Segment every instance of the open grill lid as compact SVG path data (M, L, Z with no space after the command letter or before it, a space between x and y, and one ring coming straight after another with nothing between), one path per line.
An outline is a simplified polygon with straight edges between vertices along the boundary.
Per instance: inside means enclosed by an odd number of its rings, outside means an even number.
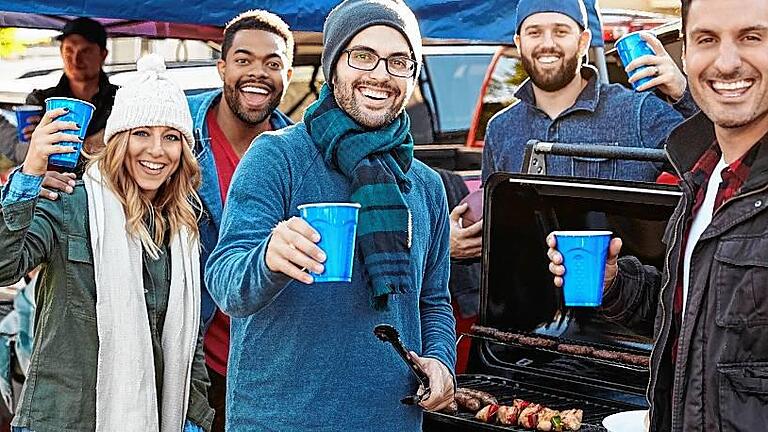
M623 239L622 253L637 256L645 264L661 266L665 249L661 241L665 226L680 196L677 187L642 183L538 176L526 174L496 173L489 178L485 188L483 269L479 325L543 341L540 347L526 339L522 345L515 337L506 343L488 335L482 343L483 361L497 368L543 372L581 382L593 380L598 383L608 383L642 392L647 378L647 366L615 359L563 352L561 344L586 346L603 354L614 351L637 356L648 356L651 348L651 335L637 335L618 325L607 321L593 308L563 308L561 290L555 287L548 266L546 235L555 230L607 229Z

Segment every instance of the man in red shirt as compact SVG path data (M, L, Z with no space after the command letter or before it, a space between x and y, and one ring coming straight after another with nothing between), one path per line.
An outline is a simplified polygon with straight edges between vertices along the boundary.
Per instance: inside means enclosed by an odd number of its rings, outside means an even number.
M217 243L220 220L232 176L242 156L256 137L263 132L282 128L292 124L291 120L277 109L283 97L292 73L294 42L287 24L274 14L258 10L243 13L228 23L225 29L218 69L223 82L223 88L189 97L188 101L194 122L196 138L196 154L201 167L203 181L199 193L206 211L200 223L203 265ZM212 431L224 431L227 362L229 350L229 318L218 309L205 288L202 303L202 318L208 326L204 338L204 348L208 370L212 385L209 391L209 399L216 412Z

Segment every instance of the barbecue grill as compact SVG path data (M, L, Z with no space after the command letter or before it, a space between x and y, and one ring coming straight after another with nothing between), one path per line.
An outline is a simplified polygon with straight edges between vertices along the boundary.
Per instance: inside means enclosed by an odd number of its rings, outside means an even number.
M680 196L677 187L643 183L535 176L528 174L497 173L489 178L485 188L483 268L479 325L472 333L462 336L473 339L467 374L457 376L458 386L481 390L493 394L502 405L510 405L514 398L520 398L558 410L577 408L584 411L582 431L605 431L601 424L603 417L622 411L648 408L645 393L649 375L647 360L652 347L651 340L603 319L595 308L564 308L561 290L555 287L548 269L545 238L553 230L609 229L624 240L622 254L638 255L644 263L661 266L665 249L661 241L664 228ZM447 414L430 412L425 414L424 431L510 430L524 431L529 429L480 422L470 413ZM584 352L572 353L573 347L584 347Z

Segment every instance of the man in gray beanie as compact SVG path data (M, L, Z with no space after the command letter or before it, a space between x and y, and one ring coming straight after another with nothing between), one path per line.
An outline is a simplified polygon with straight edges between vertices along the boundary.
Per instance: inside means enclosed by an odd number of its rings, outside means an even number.
M346 0L331 11L325 23L323 65L327 80L317 101L306 110L302 123L259 136L244 156L233 179L221 225L219 241L206 266L206 283L216 303L231 317L231 347L228 374L228 401L227 431L277 430L284 431L318 430L421 431L423 410L440 410L451 402L454 394L455 326L448 291L449 259L448 205L439 175L414 158L410 122L404 108L415 87L421 56L421 39L415 16L401 0ZM320 247L321 235L299 215L297 207L305 203L351 203L360 205L351 277L322 282L326 262L344 253L332 245ZM372 332L380 322L396 327L404 344L414 350L409 357L428 375L430 394L423 394L418 382L388 344L381 343Z

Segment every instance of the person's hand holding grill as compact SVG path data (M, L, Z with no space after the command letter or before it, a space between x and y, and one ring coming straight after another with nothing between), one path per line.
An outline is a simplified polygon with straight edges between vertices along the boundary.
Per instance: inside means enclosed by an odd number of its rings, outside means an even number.
M549 248L547 254L550 260L549 266L549 270L554 276L554 283L556 287L563 287L563 276L566 270L563 264L563 256L557 251L556 237L550 232L546 241ZM619 237L611 239L609 247L606 262L604 281L604 291L610 287L618 272L618 267L617 262L619 253L623 244Z

